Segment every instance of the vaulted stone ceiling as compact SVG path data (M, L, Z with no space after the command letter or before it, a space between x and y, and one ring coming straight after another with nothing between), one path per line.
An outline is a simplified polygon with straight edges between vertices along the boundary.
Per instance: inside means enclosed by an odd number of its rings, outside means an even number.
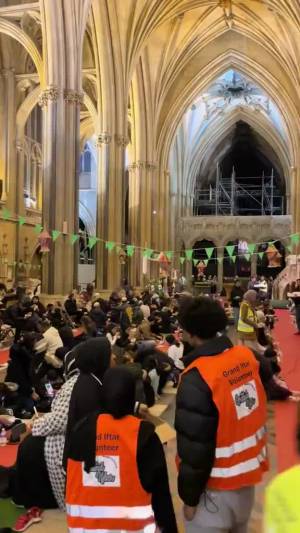
M18 72L20 84L31 84L24 100L20 99L19 115L21 127L32 107L37 103L41 90L53 85L63 89L85 92L81 110L81 143L95 134L103 139L115 138L121 145L125 144L130 131L130 142L127 149L127 159L130 166L143 161L148 167L141 167L129 183L130 209L134 211L138 197L146 201L145 218L140 225L132 222L132 242L148 242L159 247L172 246L162 220L170 215L171 225L190 203L189 197L197 172L192 172L182 184L169 164L170 150L184 115L201 95L227 72L233 70L261 91L264 101L259 104L261 111L255 114L250 106L241 105L238 111L227 105L226 120L218 119L218 139L234 128L237 119L246 121L278 154L287 180L290 166L295 174L290 180L294 188L300 179L300 142L299 138L300 108L300 0L80 0L41 0L27 3L9 0L0 2L0 33L19 42L30 59ZM110 166L116 184L123 167L125 158L111 154ZM158 233L157 242L153 242L154 228L145 220L151 216L153 205L157 211ZM205 132L202 150L209 154L213 140L211 133ZM297 201L292 209L295 215L295 225L300 227L300 211ZM111 238L117 240L121 230L121 222ZM273 128L276 112L281 122ZM271 114L263 106L274 106ZM101 165L108 166L103 156ZM111 190L120 191L115 184ZM140 191L138 195L134 192L137 187Z

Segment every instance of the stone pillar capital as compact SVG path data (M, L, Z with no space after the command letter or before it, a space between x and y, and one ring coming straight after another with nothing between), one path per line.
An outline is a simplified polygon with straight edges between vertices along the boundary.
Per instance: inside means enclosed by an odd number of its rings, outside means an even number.
M59 95L59 89L57 86L51 85L41 92L39 99L39 104L42 108L48 105L49 101L53 102L57 102Z
M104 144L105 145L107 145L111 143L112 137L109 133L105 131L105 132L100 133L97 138L97 142L96 143L98 147L100 147Z
M126 136L119 134L115 134L114 138L117 145L123 148L125 148L129 143L129 138Z
M69 89L65 89L64 92L64 99L67 103L76 105L80 106L83 102L84 94L80 92L73 90Z

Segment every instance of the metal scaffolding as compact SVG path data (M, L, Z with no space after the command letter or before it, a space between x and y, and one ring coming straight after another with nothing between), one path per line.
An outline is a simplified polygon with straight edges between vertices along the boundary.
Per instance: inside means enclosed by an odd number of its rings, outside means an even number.
M215 185L211 185L206 189L200 188L195 190L193 212L194 216L205 215L279 215L284 214L284 197L280 192L275 183L273 168L270 176L263 175L258 177L236 177L235 169L232 170L231 178L225 178L221 176L219 164L217 166L216 177L216 181Z

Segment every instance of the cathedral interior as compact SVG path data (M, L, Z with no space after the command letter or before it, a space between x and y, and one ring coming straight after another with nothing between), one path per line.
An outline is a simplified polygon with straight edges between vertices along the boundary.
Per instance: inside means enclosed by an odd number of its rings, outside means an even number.
M279 240L299 230L299 20L300 14L298 0L123 0L53 0L27 1L2 0L0 8L1 67L0 104L2 131L0 146L0 174L1 230L0 235L1 281L12 284L21 279L41 281L43 294L65 294L79 285L94 281L99 291L113 290L125 276L134 286L143 286L145 280L158 277L160 265L143 250L174 251L174 268L180 269L179 258L181 250L192 249L200 239L211 242L224 257L224 248L233 238L256 242L249 216L258 227L260 239ZM49 253L41 253L41 227L50 238ZM184 274L190 278L192 265L184 264ZM134 246L135 253L128 256L126 245Z
M105 298L125 284L140 289L170 278L176 283L179 277L193 290L204 277L215 280L219 289L231 287L237 278L244 280L257 276L272 276L275 301L285 298L290 283L300 277L300 83L300 0L0 0L0 285L10 289L36 290L44 304L61 300L75 290L79 292L92 284L96 293ZM258 500L251 532L261 533L262 503ZM174 410L174 397L167 403ZM47 531L55 531L52 521Z

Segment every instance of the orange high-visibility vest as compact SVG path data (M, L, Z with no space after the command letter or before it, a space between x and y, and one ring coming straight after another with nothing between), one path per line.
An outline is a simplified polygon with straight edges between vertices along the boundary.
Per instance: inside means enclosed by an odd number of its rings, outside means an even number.
M214 490L235 490L256 484L261 481L263 473L268 470L268 465L266 445L266 395L259 374L259 365L252 352L247 347L236 346L218 355L199 357L183 372L188 372L193 368L197 369L212 391L212 398L218 410L219 417L216 442L215 459L207 487Z
M84 463L69 459L67 469L66 501L67 521L70 532L77 532L111 530L142 531L146 533L154 533L156 527L151 502L151 495L144 490L140 482L137 463L137 446L139 430L141 421L131 415L116 421L111 415L103 414L98 417L96 437L96 463L88 474L84 469Z

